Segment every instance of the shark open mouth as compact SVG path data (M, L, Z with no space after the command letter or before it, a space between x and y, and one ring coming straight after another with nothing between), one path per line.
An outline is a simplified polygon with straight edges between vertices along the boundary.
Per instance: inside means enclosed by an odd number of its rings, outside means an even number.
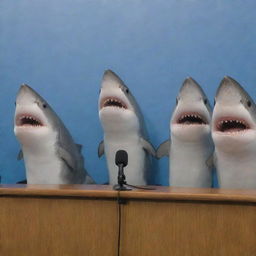
M178 124L189 125L204 125L208 123L204 120L204 118L198 114L184 114L182 115L181 115L177 122Z
M110 107L114 107L127 109L127 105L121 100L117 98L111 98L113 97L105 99L101 102L101 108Z
M43 125L41 121L33 116L29 115L21 115L23 116L19 116L16 120L16 125L19 126L27 126L38 127L42 127Z
M248 129L249 129L249 125L243 120L232 118L228 118L226 119L222 119L218 121L216 126L217 130L217 131L225 133L226 132L239 132L244 131Z

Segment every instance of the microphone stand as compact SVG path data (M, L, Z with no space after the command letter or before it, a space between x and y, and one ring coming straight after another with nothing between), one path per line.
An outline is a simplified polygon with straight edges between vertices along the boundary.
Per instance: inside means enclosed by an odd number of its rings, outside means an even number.
M118 184L114 185L113 188L114 190L121 191L128 191L132 190L132 189L125 186L124 186L126 183L125 179L126 179L125 175L124 174L124 168L123 164L118 164Z

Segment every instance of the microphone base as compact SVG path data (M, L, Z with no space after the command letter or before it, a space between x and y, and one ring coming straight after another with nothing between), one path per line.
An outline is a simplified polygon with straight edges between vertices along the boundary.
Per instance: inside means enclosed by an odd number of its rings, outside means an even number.
M119 191L128 191L132 190L132 189L125 186L123 185L117 184L113 186L113 189Z

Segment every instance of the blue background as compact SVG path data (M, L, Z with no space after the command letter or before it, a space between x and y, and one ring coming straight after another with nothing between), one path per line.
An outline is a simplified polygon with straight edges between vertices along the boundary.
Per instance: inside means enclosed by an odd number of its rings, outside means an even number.
M105 69L112 69L123 79L130 88L139 103L144 114L151 141L155 147L169 137L169 121L179 88L186 77L191 76L200 83L212 102L217 86L224 75L230 75L242 84L254 98L256 89L254 85L256 80L256 36L255 1L235 0L127 0L36 0L0 0L0 173L3 183L14 183L25 178L24 163L16 161L19 145L13 133L13 121L15 96L21 83L27 83L38 91L52 106L62 119L72 134L76 142L84 145L85 167L99 184L107 181L105 158L97 159L97 147L103 136L98 116L97 102L102 75ZM168 186L168 158L160 159L151 182Z

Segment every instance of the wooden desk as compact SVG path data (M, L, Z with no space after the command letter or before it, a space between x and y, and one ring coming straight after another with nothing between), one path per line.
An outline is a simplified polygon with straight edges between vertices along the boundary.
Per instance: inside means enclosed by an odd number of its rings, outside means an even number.
M250 190L190 189L162 187L156 187L155 191L136 190L127 192L120 192L121 198L125 199L126 203L121 205L121 243L120 256L168 256L195 256L226 256L233 255L252 256L256 255L256 190ZM47 255L51 256L92 255L116 256L117 251L118 212L117 201L118 193L109 186L84 185L64 186L41 186L21 185L5 186L1 185L0 190L0 255L9 256L36 256Z
M111 255L115 255L117 250L117 231L118 227L117 216L116 192L105 186L46 186L17 185L10 187L2 187L0 190L0 256L60 256Z

